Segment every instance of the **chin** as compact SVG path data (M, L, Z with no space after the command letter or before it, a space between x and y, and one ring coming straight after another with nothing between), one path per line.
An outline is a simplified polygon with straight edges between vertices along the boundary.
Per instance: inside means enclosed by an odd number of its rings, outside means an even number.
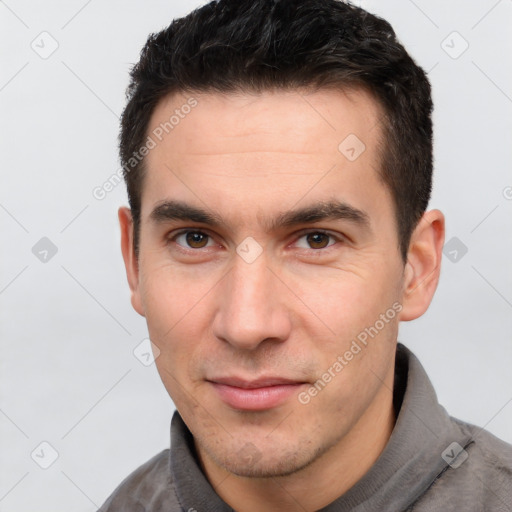
M303 443L297 440L295 447L287 446L282 443L278 446L270 444L263 449L257 448L255 444L245 440L243 442L231 444L226 452L226 444L222 447L223 451L219 454L219 447L203 447L205 451L212 460L227 471L240 477L255 478L271 478L287 476L298 472L306 468L321 456L329 448L320 446L315 448L307 441Z

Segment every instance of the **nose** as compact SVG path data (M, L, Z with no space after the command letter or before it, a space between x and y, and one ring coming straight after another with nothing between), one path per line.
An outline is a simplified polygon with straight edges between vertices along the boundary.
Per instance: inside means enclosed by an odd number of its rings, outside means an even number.
M253 263L248 263L235 254L232 268L221 282L221 286L218 290L219 304L213 324L213 332L216 337L230 344L235 348L245 350L254 350L264 341L282 342L289 337L291 329L291 319L285 304L286 287L281 283L275 272L268 268L264 251Z

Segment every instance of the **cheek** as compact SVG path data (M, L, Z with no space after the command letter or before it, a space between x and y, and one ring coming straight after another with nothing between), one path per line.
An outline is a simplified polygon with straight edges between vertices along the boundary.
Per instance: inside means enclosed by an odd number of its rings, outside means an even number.
M148 325L161 334L171 333L184 321L191 316L197 316L199 309L203 308L209 294L213 292L217 281L216 276L204 272L200 275L191 271L184 271L180 267L165 263L147 261L145 266L141 266L141 290L142 300L145 308Z
M377 384L375 375L384 375L389 357L393 352L398 332L398 313L395 308L399 305L396 278L392 270L388 268L387 272L373 272L371 277L353 272L341 272L333 273L326 279L317 280L315 285L297 287L300 291L302 300L307 307L303 316L305 331L312 358L318 362L318 370L323 374L331 370L335 377L326 374L326 379L332 379L328 385L331 391L324 394L324 399L333 398L333 390L340 395L340 403L352 404L353 397L344 394L359 392L361 397L366 396L369 383Z
M302 280L298 279L293 283L293 287L302 305L301 309L303 319L309 318L310 327L336 338L342 337L353 336L376 321L382 313L391 307L396 298L394 292L390 292L390 285L383 276L374 273L370 276L366 275L362 276L352 271L339 270L334 272L320 273L312 280Z
M183 384L188 377L188 371L194 354L200 350L212 323L211 317L212 309L211 301L215 288L215 281L185 277L169 266L161 266L142 276L141 283L142 298L145 310L149 336L159 349L160 353L156 361L157 367L163 380L167 387L174 386L172 376L176 376Z

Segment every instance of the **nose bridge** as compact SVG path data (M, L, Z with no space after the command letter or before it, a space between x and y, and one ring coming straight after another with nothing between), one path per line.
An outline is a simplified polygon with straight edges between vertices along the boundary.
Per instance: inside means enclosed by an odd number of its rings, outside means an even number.
M272 274L267 267L266 259L262 257L251 263L247 263L238 257L234 267L231 286L234 298L238 298L242 305L251 305L255 313L258 312L262 313L265 308L269 306L268 296L272 285L269 278Z
M256 260L249 263L236 254L231 270L223 281L222 295L218 312L214 324L214 329L216 336L239 348L254 349L263 341L267 339L283 339L287 337L289 326L287 314L279 297L279 292L275 282L276 277L267 266L267 261L263 253Z

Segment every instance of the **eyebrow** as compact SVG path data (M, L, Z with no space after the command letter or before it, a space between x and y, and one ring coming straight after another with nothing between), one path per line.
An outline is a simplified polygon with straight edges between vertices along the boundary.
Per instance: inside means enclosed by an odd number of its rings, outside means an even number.
M321 221L336 220L346 220L362 228L370 230L370 219L367 213L348 204L338 201L333 200L324 202L319 202L312 205L282 213L272 219L267 220L266 224L268 231L274 231L280 228L293 226L301 224L310 224ZM215 227L219 227L225 224L220 216L213 212L194 206L182 201L166 200L155 206L150 215L150 219L157 223L162 223L176 220L200 223Z

